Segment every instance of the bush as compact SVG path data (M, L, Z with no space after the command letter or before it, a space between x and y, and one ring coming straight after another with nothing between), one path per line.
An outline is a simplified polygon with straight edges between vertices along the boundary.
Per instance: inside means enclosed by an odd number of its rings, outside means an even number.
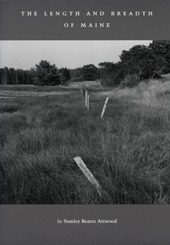
M114 87L119 86L119 85L124 77L124 73L123 66L122 67L121 63L116 63L118 64L114 64L110 65L112 64L106 65L103 69L102 67L101 76L101 84L104 86L109 86Z
M99 69L92 64L88 64L90 65L86 65L82 67L82 71L83 79L87 81L93 81L99 78L98 70Z
M84 81L83 76L78 76L80 77L75 77L70 80L70 82L83 82Z
M127 76L126 74L126 77L122 80L124 81L121 81L120 85L122 88L129 87L131 88L138 85L140 81L139 77L135 74L130 75L129 73Z

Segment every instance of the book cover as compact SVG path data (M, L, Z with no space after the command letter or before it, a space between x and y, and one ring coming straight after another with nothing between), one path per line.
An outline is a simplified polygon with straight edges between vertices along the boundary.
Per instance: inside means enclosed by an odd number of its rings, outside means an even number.
M80 244L85 245L101 244L116 245L170 245L170 193L169 184L170 168L169 162L170 136L169 132L170 122L169 100L170 88L170 30L168 29L170 4L167 0L104 0L84 0L14 1L0 1L0 245L45 245L49 244L70 245Z

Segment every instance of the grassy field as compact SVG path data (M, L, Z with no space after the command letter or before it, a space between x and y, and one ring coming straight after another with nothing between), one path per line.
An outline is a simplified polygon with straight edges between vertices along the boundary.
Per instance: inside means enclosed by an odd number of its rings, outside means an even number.
M90 92L90 111L88 112L84 106L84 99L80 91L80 86L75 84L71 86L55 87L13 86L0 86L0 204L7 204L135 204L170 204L170 83L167 79L164 83L157 81L151 81L147 84L141 83L138 87L131 89L102 89L100 85L91 83L89 88ZM103 189L102 197L99 196L95 189L86 178L73 160L75 156L80 156L101 185ZM110 97L104 118L100 119L101 112L106 96Z

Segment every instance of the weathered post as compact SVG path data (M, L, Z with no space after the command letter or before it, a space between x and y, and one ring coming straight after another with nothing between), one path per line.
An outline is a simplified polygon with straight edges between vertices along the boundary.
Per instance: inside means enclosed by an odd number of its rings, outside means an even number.
M85 99L85 94L87 90L86 86L84 84L82 87L82 93Z
M106 110L107 103L109 99L109 97L107 97L105 101L101 115L101 117L102 119L104 115Z
M86 89L85 94L85 106L87 109L88 99L88 91Z
M77 164L80 169L84 174L89 181L95 188L99 195L102 196L102 188L99 183L95 178L88 168L87 167L83 161L79 156L75 157L74 156L74 160Z
M89 99L89 94L87 94L87 109L89 112L89 107L90 105L89 102L90 104Z

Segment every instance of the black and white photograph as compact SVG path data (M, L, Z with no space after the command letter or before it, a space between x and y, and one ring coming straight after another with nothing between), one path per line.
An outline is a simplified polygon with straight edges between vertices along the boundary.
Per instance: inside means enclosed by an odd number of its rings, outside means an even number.
M170 173L169 162L170 136L169 132L170 122L170 41L166 40L130 41L86 41L0 41L1 52L0 71L0 149L1 153L0 166L0 204L170 204Z
M168 26L170 19L170 2L166 0L38 0L14 0L10 1L0 0L0 245L170 245L170 89L170 30Z

